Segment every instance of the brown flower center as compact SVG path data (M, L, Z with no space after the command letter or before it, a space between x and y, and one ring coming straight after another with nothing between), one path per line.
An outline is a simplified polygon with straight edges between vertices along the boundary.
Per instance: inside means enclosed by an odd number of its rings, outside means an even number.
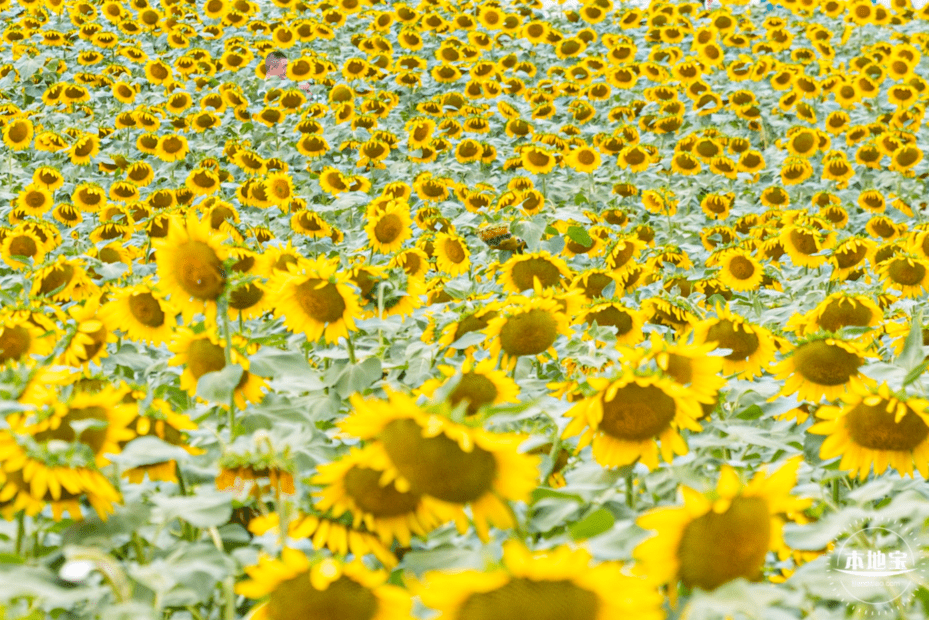
M346 304L339 291L336 284L317 278L311 278L296 287L296 297L301 307L312 319L321 323L328 323L335 322L341 319L346 309ZM320 284L325 284L321 287L317 288Z
M305 573L279 584L270 595L266 613L268 620L290 620L296 618L303 620L330 620L336 618L343 620L372 620L377 614L379 606L376 596L366 588L348 577L343 576L333 582L322 592L311 586L308 575Z
M826 306L818 320L818 325L825 330L835 332L846 326L865 326L869 325L873 317L872 311L864 305L849 299L841 299Z
M71 408L61 420L59 426L54 429L48 429L34 434L35 440L39 443L45 443L52 440L59 440L69 443L76 441L80 442L90 447L94 454L99 454L104 445L107 433L105 424L102 429L95 425L84 429L78 433L72 428L71 423L87 420L95 420L108 423L108 418L106 409L96 406L77 409Z
M545 258L529 258L529 259L518 262L513 266L511 274L512 282L520 291L534 288L534 279L537 278L542 286L546 288L556 285L561 282L562 275L557 266L553 264Z
M846 417L846 428L851 438L858 445L872 450L906 451L912 450L922 443L929 435L929 428L921 417L907 407L907 412L899 422L895 422L895 410L887 411L887 401L883 399L876 405L870 406L862 402L858 403Z
M687 586L712 590L727 582L740 577L753 581L759 580L769 545L771 532L770 516L765 500L755 497L735 497L727 511L721 514L710 512L695 519L685 527L677 553L680 564L679 574L682 582Z
M517 577L510 580L507 584L488 592L479 592L472 594L465 600L457 614L458 620L496 620L502 618L529 618L533 620L595 620L598 616L600 603L596 594L580 587L568 580L548 581Z
M408 480L412 491L430 495L445 502L466 503L477 499L490 490L497 473L497 465L493 454L476 446L469 452L463 451L456 442L443 434L427 438L422 436L423 430L415 421L408 419L398 419L387 424L383 430L380 437L392 462L402 476Z
M134 318L143 325L154 328L163 326L165 319L165 315L157 299L151 293L147 292L130 296L128 302L129 308Z
M402 232L403 227L401 218L395 214L391 213L381 217L374 228L375 236L378 241L383 244L389 244L396 240Z
M554 343L558 335L557 322L550 312L542 309L533 309L507 319L500 331L501 348L507 355L514 356L536 355L545 351Z
M598 427L613 438L630 441L643 441L655 438L668 428L675 415L676 407L674 400L658 387L651 385L643 387L633 383L619 389L613 399L608 401L602 399L603 417Z
M184 292L190 296L200 300L215 300L221 295L225 286L225 278L222 268L222 263L214 251L208 244L198 241L188 241L177 248L176 271L177 280Z
M465 259L465 253L459 241L453 239L445 240L444 247L446 256L450 262L457 264L462 263Z
M362 510L378 517L389 517L410 514L416 510L420 500L420 495L412 492L403 493L397 490L392 482L382 487L379 482L382 472L372 469L355 466L346 473L344 483L346 492Z
M753 333L747 331L748 327L741 325L739 330L735 330L735 324L729 320L722 320L708 330L706 340L718 342L718 348L732 349L731 353L724 358L734 361L743 361L758 350L760 343L759 338Z
M20 358L28 352L31 344L31 337L27 328L21 325L14 325L3 328L0 332L0 363L4 363L10 360L15 360Z
M913 286L919 284L924 278L926 274L926 269L923 265L911 261L905 258L898 258L889 266L888 273L892 281L896 284L907 286Z
M484 375L470 372L463 374L458 384L447 399L455 406L463 401L468 402L466 411L467 415L474 415L482 406L493 403L497 397L498 391L494 383Z
M592 325L595 321L600 326L616 327L618 337L629 333L633 327L633 321L628 312L611 305L603 309L588 314L586 320L587 323Z
M755 272L755 268L752 262L744 256L737 256L729 261L728 268L732 276L739 280L746 280L751 278Z
M818 340L803 344L794 351L794 368L807 380L820 385L832 386L846 384L852 376L856 375L864 360L856 354L849 352L838 346L829 344L823 340Z

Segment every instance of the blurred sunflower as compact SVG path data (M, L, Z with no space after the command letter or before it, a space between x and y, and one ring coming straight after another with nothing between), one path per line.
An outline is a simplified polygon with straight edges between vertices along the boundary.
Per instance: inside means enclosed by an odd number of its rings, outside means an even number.
M199 379L206 373L222 371L227 365L225 341L221 340L215 332L215 328L201 333L196 333L188 328L184 327L177 330L168 348L175 355L169 360L169 365L181 365L185 367L180 379L180 388L188 392L191 397L196 397ZM263 397L262 387L266 384L263 379L248 372L249 366L249 359L240 353L237 345L244 345L244 339L233 339L240 341L231 343L229 351L232 364L237 364L242 367L242 374L234 390L233 395L237 408L245 409L246 402L259 403Z
M401 201L391 201L388 206L373 213L369 210L367 223L364 228L367 235L370 247L382 254L393 254L400 250L404 242L412 236L412 220L409 209L409 204Z
M186 321L190 322L198 311L209 317L216 317L217 301L226 289L226 275L223 264L229 252L222 244L225 237L212 229L208 218L197 221L195 211L187 212L186 221L178 217L171 217L167 237L152 240L155 249L159 287L168 296L171 302L183 315Z
M868 379L860 373L860 367L865 364L867 351L861 345L827 335L810 336L797 344L782 361L772 367L771 371L777 379L785 381L778 394L785 396L797 392L797 398L801 400L817 402L821 399L834 400L841 397L848 392L869 383Z
M592 326L595 322L598 326L615 328L616 344L632 346L642 341L644 337L643 330L646 319L645 315L642 311L631 308L620 303L603 300L595 303L585 310L580 317L581 321Z
M45 356L52 352L54 348L57 329L54 323L47 325L36 324L26 315L16 312L5 311L0 317L0 367L10 362L25 361L35 356Z
M127 339L138 342L146 342L156 346L169 341L176 324L176 311L173 306L154 290L149 280L141 283L116 289L108 296L108 300L97 314L104 323L114 325L125 334Z
M503 544L502 566L490 571L429 572L412 587L426 606L439 611L438 620L468 620L524 617L533 619L602 620L627 617L645 620L660 620L665 617L661 607L663 599L652 582L625 574L620 564L609 562L592 563L591 554L584 549L572 549L564 545L546 551L529 552L521 542L511 540Z
M360 301L345 274L340 274L338 263L322 256L314 260L307 260L291 271L274 273L268 283L269 305L276 316L283 319L286 326L292 333L304 333L309 341L314 342L324 336L327 343L334 343L341 337L348 337L349 332L356 329L354 319L361 314Z
M720 270L716 276L722 284L734 291L746 291L757 290L761 284L764 276L763 266L746 250L739 248L725 250L719 258Z
M134 428L138 436L154 436L171 445L180 447L189 454L198 455L204 453L203 449L190 446L186 431L197 430L197 425L187 415L175 412L167 402L157 398L152 400L148 411L143 415L139 415L130 426ZM150 481L177 482L177 463L173 459L143 465L123 471L122 476L133 483L142 483L147 475Z
M538 296L531 297L513 296L508 301L510 306L488 322L485 331L492 340L490 347L490 355L495 358L502 355L502 366L509 369L514 368L520 356L542 356L546 353L557 360L557 352L554 345L559 335L571 336L567 317L556 300Z
M471 359L466 359L459 370L451 366L441 364L438 368L444 377L431 379L425 382L416 392L433 399L437 390L446 391L446 398L453 408L464 402L466 416L475 415L482 407L519 402L520 387L504 371L495 369L494 359L488 358L476 363Z
M268 599L253 610L250 620L288 620L292 618L338 618L346 620L404 620L410 616L411 598L402 588L386 584L387 572L370 570L359 560L348 563L332 558L317 557L312 560L300 551L286 547L281 550L281 559L274 559L268 556L260 556L257 564L244 568L249 579L236 584L236 593L251 599Z
M877 265L876 273L881 277L885 289L899 290L904 298L916 298L922 296L929 287L929 260L917 257L910 254L899 253L895 256Z
M536 283L543 288L554 287L561 285L573 275L565 261L544 251L513 256L499 268L501 272L500 281L504 290L514 293L536 288Z
M881 325L884 313L870 297L845 291L839 291L828 296L810 311L802 315L796 315L787 322L786 329L796 329L801 336L808 335L820 330L836 333L845 327L877 327Z
M656 530L657 534L639 544L633 551L635 573L647 575L659 583L669 584L669 593L674 597L678 580L687 588L696 587L710 591L734 579L761 580L768 552L786 549L782 536L785 515L799 513L810 505L812 501L790 495L796 481L801 459L795 456L769 475L766 468L756 473L748 484L742 483L737 472L727 464L722 466L715 491L701 493L688 487L682 487L684 506L653 509L637 519L636 524L643 529Z
M424 536L448 520L448 510L431 497L409 490L400 492L392 481L381 485L382 474L391 466L383 451L375 449L352 448L347 454L338 459L317 467L317 473L310 483L323 488L313 494L317 497L313 507L322 512L330 511L335 518L349 512L353 519L353 527L357 528L363 523L367 530L376 533L384 544L389 545L396 539L402 546L409 546L412 535Z
M563 432L564 438L581 435L576 452L592 444L594 459L604 467L617 467L639 461L651 469L658 467L659 441L661 458L670 464L674 455L688 454L687 446L679 431L680 427L699 432L702 428L696 421L703 413L690 391L680 384L657 374L636 374L629 369L613 380L601 377L588 378L587 383L597 392L592 396L582 399L564 415L571 420Z
M98 314L100 297L95 296L86 300L83 305L70 307L68 312L76 327L75 333L60 357L60 363L70 366L87 368L90 363L97 361L108 356L107 344L117 342L116 336Z
M811 434L828 435L820 448L820 457L827 460L841 455L839 468L864 481L873 467L875 475L883 474L889 464L903 476L913 476L914 465L925 480L929 475L929 401L893 392L885 383L876 388L857 387L841 398L842 406L822 406L816 412L818 422L808 429Z
M538 458L517 452L524 438L520 435L490 433L482 429L453 422L442 413L441 406L434 412L420 408L411 397L388 390L388 400L363 399L356 394L350 398L353 414L337 423L344 433L365 440L377 442L367 444L385 452L391 466L380 477L382 485L392 481L399 492L412 491L430 496L455 509L455 520L460 532L466 531L467 522L463 510L464 505L469 505L476 532L482 541L488 541L490 524L502 529L515 527L513 514L506 501L527 501L530 493L536 486Z
M727 309L718 306L716 318L709 318L695 324L692 329L695 344L717 342L717 348L730 349L730 353L722 357L723 371L726 375L737 374L742 378L750 380L762 373L775 354L775 342L770 332L763 327L751 324L742 317L734 314Z

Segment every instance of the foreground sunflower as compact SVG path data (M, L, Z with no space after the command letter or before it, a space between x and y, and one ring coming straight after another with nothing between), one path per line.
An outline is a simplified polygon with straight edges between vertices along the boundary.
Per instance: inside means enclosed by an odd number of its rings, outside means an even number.
M624 574L620 564L608 562L593 565L590 553L583 549L572 549L563 545L544 552L530 552L518 541L507 541L503 546L502 567L488 571L465 571L452 573L430 572L413 588L425 605L439 611L438 620L486 620L508 618L525 618L529 620L611 620L621 618L634 618L638 620L661 620L665 616L661 608L663 599L651 582Z
M557 352L553 346L559 335L571 336L568 321L557 300L553 298L512 296L512 306L488 322L485 332L493 339L490 348L491 356L495 358L502 355L502 366L509 369L515 367L519 357L526 356L540 356L546 353L557 359Z
M386 584L387 573L383 571L371 571L359 560L348 563L331 558L308 558L303 552L284 547L279 560L263 555L256 565L246 567L245 571L250 578L236 585L236 593L251 599L268 599L252 611L249 620L276 620L337 618L341 620L405 620L410 617L411 597L401 588Z
M841 398L842 406L822 406L816 412L819 421L808 429L810 433L828 436L821 446L820 457L826 459L842 456L839 468L863 480L867 477L873 464L874 474L881 475L889 464L902 475L913 476L914 465L924 479L929 477L929 401L922 398L913 398L892 392L885 383L876 388L857 387Z
M170 340L172 331L177 326L176 313L171 304L155 291L149 282L115 289L110 295L110 299L97 313L103 323L116 326L131 341L150 343L157 346Z
M185 220L175 217L171 218L167 237L153 240L152 244L155 249L159 287L189 323L198 311L211 318L215 318L217 301L226 289L226 274L222 265L227 256L227 251L222 244L224 237L212 229L208 217L198 222L195 211L190 210Z
M221 371L226 367L225 340L220 339L214 328L198 334L187 328L181 328L176 332L168 349L175 354L169 361L169 365L185 365L184 370L180 378L179 387L187 392L192 398L196 397L199 381L204 374ZM246 344L235 337L230 348L231 363L242 366L242 374L234 390L233 395L237 408L244 409L247 402L258 403L263 397L262 388L265 384L265 380L249 372L249 359L241 354L236 346Z
M646 575L660 583L669 584L672 597L676 591L675 584L679 581L687 588L697 587L710 591L738 577L757 582L763 578L763 568L769 550L779 551L785 548L781 532L786 516L800 512L810 505L811 501L791 496L801 459L796 456L769 475L766 470L759 471L747 485L742 483L737 472L728 465L723 465L715 492L701 493L688 487L682 487L685 506L653 509L637 519L637 525L648 530L657 530L657 534L641 543L632 551L636 562L634 572Z
M596 390L595 394L576 403L564 416L572 419L563 432L564 438L581 435L576 451L592 444L594 459L604 467L618 467L639 461L651 469L658 467L659 441L661 458L670 464L674 455L686 455L689 449L679 432L680 427L699 432L703 428L695 421L703 414L693 393L679 383L658 374L637 375L628 368L621 376L612 380L600 377L588 378L587 383Z
M376 533L384 544L389 545L396 539L402 546L409 546L412 534L424 536L447 521L450 511L431 497L409 490L399 491L393 482L379 484L383 474L391 465L383 452L379 450L353 448L349 453L337 460L317 466L318 473L310 482L324 488L314 494L317 498L314 507L323 512L330 510L333 517L338 517L347 512L353 517L353 528L357 528L363 523L367 530Z
M482 407L519 402L518 396L520 392L519 386L503 370L495 370L496 364L492 358L487 358L475 364L473 360L466 359L460 369L460 373L452 366L440 365L439 370L444 377L429 380L420 387L418 392L429 398L433 397L437 390L444 388L448 402L454 407L462 403L466 404L465 415L475 415Z
M288 272L277 272L273 274L268 284L270 306L276 316L283 319L286 326L292 333L304 333L309 341L314 342L324 336L327 343L334 343L341 337L348 337L349 332L356 329L354 319L361 315L360 301L346 275L340 272L338 263L321 256L314 260L307 260Z
M515 527L515 521L507 501L527 501L532 490L536 487L538 458L517 452L524 438L520 435L490 433L479 428L456 423L441 413L421 409L410 396L388 391L388 400L364 400L357 395L350 397L353 413L337 425L347 434L373 443L369 445L384 452L390 465L380 478L382 484L393 482L399 492L411 491L432 497L443 502L451 509L460 533L466 531L467 523L462 507L469 504L476 533L484 541L489 540L489 524L504 529Z

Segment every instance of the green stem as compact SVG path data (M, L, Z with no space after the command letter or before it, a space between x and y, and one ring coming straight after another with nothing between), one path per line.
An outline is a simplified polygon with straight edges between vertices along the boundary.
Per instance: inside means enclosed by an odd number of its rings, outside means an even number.
M287 540L289 523L287 511L288 507L286 502L280 489L280 484L278 484L276 489L276 506L279 518L280 542L282 550L287 547Z
M144 552L141 539L136 531L133 531L132 535L132 539L135 551L137 561L141 564L146 564L146 557Z
M837 478L832 481L832 500L836 507L840 506L840 490L841 492L840 480Z
M225 355L226 365L230 366L232 362L231 357L231 336L232 336L228 312L228 299L216 309L223 312L223 318L225 342ZM233 389L230 396L228 415L228 423L230 435L230 442L235 440L235 389Z
M25 538L25 515L21 510L17 515L17 530L15 548L15 552L17 556L20 556L22 552L23 539Z
M346 334L347 347L350 361L353 365L357 363L354 347L350 333Z
M625 481L626 483L625 493L627 506L631 509L635 510L636 499L633 484L634 482L632 469L630 468L626 475Z

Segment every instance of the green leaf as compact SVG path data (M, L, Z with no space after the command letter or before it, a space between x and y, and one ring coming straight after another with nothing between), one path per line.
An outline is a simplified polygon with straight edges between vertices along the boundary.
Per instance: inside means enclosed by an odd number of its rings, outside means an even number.
M532 491L531 498L531 503L534 503L542 499L548 498L555 499L568 499L584 505L585 500L579 495L542 487L538 487Z
M346 366L335 385L335 388L340 397L345 398L354 393L363 391L369 388L372 384L383 376L382 365L380 360L374 356L359 363Z
M925 358L925 354L923 348L922 322L920 316L914 316L911 322L910 330L901 353L895 361L896 365L910 371L916 368Z
M206 373L199 378L196 395L205 400L215 403L228 404L237 385L243 375L243 368L237 364L232 364L219 371Z
M909 385L919 379L929 366L929 361L924 361L908 372L903 382L904 387Z
M146 435L134 439L128 443L120 454L111 456L111 460L118 462L124 467L130 468L182 459L189 455L184 449L166 442L153 435Z
M155 516L155 520L168 521L178 518L188 522L195 527L204 528L225 524L232 515L231 494L211 490L201 487L198 491L196 496L166 497L156 495L152 496L152 500L155 504L159 514Z
M590 538L605 532L612 528L615 523L615 518L611 512L603 507L589 514L580 521L569 526L569 532L573 540L578 541Z
M480 331L471 331L464 334L453 343L450 346L455 349L464 349L481 343L486 339L487 335Z
M569 238L575 242L586 248L592 246L594 242L585 228L578 226L569 226L566 233Z
M295 351L282 351L269 348L264 348L250 358L250 367L249 372L261 377L273 378L289 375L301 375L312 374L313 370L307 362L303 354Z

